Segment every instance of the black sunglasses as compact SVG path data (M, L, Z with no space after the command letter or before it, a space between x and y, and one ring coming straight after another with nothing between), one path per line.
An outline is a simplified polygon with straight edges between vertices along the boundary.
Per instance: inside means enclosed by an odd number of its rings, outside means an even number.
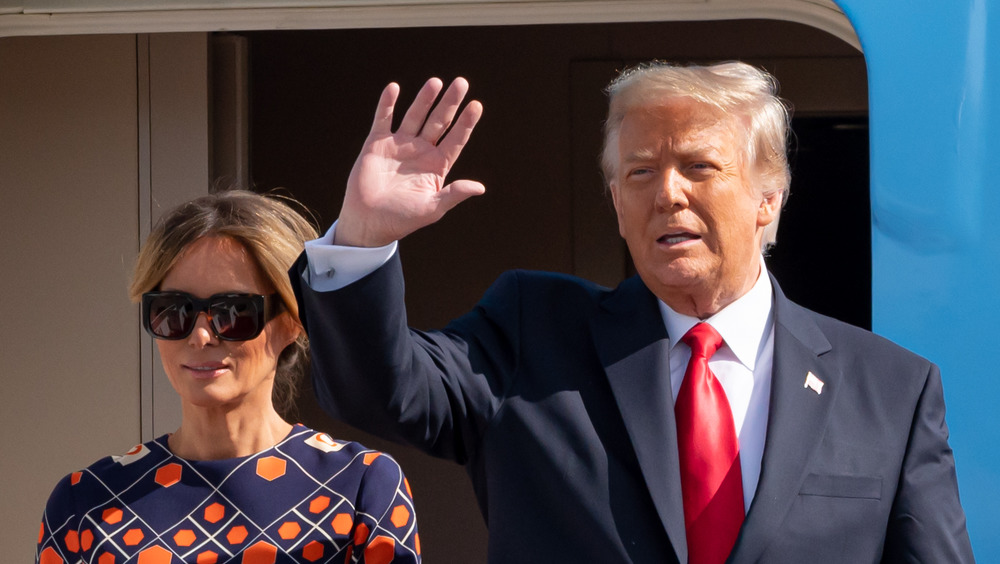
M199 313L205 313L213 332L220 340L233 341L243 341L253 339L261 333L267 321L279 312L284 304L277 293L267 296L252 294L227 293L217 294L203 300L184 292L163 292L155 291L142 294L142 321L144 329L154 338L168 340L179 340L188 337L194 329Z

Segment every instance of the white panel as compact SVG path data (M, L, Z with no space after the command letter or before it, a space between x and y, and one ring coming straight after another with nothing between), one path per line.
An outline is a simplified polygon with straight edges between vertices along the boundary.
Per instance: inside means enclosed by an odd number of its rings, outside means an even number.
M388 6L428 4L427 0L292 0L288 1L274 0L169 0L145 1L140 4L132 0L89 0L85 3L78 0L22 0L15 2L8 0L1 0L0 5L26 13L75 13L176 10L273 8ZM496 3L496 0L434 0L434 4L477 4ZM681 4L686 3L704 3L710 0L658 0L665 3ZM537 0L503 0L507 3L529 3ZM552 2L579 2L579 0L548 0ZM806 0L816 3L831 4L822 0Z
M4 562L31 562L45 500L59 478L108 454L124 452L139 440L138 313L125 291L138 244L137 202L135 36L107 36L0 39L0 239L0 308L5 313L0 328L3 404L0 414L0 484L0 549Z
M223 189L233 187L250 188L250 153L250 130L249 42L246 37L232 34L213 35L211 44L212 92L212 146L211 165L212 189Z
M848 19L832 0L571 0L543 1L521 0L500 2L479 0L370 0L314 2L292 1L288 2L247 0L230 3L208 2L171 2L163 0L153 3L118 0L101 11L81 12L88 3L59 0L60 5L73 6L69 12L57 12L50 3L48 12L30 13L35 5L24 8L24 3L0 0L0 36L82 33L141 33L187 31L222 31L276 29L334 29L376 27L435 27L465 25L499 25L739 19L772 19L802 23L828 32L860 50L860 43ZM146 10L153 5L163 9Z
M209 192L209 92L208 35L201 33L178 34L158 34L149 37L149 78L150 216L154 224L164 212L185 201ZM176 430L180 423L180 402L164 372L151 338L143 334L154 353L152 365L152 430L143 429L143 436L148 438Z

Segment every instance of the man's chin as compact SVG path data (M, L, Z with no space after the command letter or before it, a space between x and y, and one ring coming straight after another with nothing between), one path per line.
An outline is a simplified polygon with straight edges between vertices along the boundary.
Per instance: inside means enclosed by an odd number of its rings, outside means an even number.
M688 268L676 268L681 265L673 264L667 268L646 272L639 270L639 276L647 287L660 299L669 304L672 298L690 294L698 294L698 289L705 286L706 277L699 271Z
M640 268L637 264L637 270L644 282L651 287L660 287L681 291L685 288L703 285L710 277L705 268L694 259L686 257L675 259L665 264L656 265L653 269Z

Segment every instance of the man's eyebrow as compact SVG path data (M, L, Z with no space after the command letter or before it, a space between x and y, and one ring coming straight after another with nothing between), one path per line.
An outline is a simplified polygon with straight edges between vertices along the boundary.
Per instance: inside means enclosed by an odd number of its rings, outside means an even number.
M657 156L657 152L650 148L640 148L626 154L623 159L623 162L630 162L651 160Z
M678 154L687 158L703 158L719 156L724 152L723 149L715 144L699 142L692 142L686 144L680 143L675 149Z

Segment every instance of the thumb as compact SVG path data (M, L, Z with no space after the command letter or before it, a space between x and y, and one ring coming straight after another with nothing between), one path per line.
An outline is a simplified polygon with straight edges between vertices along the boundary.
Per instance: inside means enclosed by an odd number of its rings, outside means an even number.
M485 194L485 187L482 183L471 180L457 180L447 185L437 192L437 197L439 201L439 212L443 214L470 197Z

